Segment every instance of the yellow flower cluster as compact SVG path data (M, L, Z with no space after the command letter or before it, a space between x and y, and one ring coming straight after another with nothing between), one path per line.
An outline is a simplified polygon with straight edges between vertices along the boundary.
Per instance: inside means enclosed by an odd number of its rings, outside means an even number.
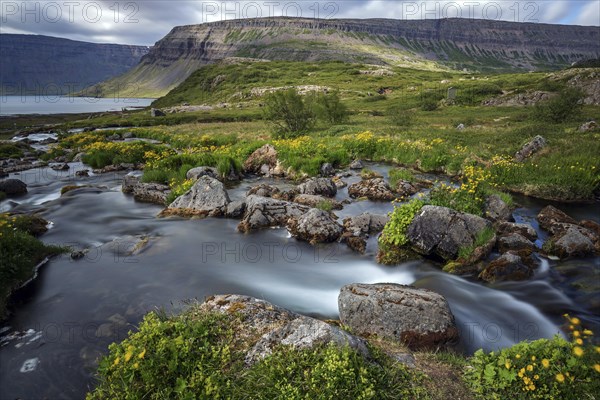
M125 354L123 357L124 363L126 363L130 361L135 354L135 348L133 345L129 345ZM146 353L146 349L142 349L142 351L137 354L136 358L140 360L144 358ZM118 366L121 362L121 357L117 356L114 360L113 362L113 366ZM134 370L139 368L139 362L136 361L133 365Z

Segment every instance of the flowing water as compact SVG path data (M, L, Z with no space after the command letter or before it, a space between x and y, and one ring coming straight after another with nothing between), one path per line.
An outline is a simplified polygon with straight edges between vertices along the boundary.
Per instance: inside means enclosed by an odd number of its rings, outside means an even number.
M238 293L258 297L298 312L325 318L337 318L337 296L341 287L349 283L396 282L435 290L447 298L461 332L463 351L470 353L479 348L489 350L505 347L522 340L550 337L560 332L563 312L576 314L592 327L599 327L600 290L594 282L599 279L600 262L598 258L561 263L544 260L531 281L485 285L473 280L446 274L427 262L417 261L394 267L379 266L375 262L376 238L370 238L366 255L357 255L342 244L314 246L292 239L285 229L267 229L244 236L236 231L237 220L155 218L161 207L137 202L119 190L123 173L97 175L75 179L75 171L85 166L72 162L70 171L57 172L47 168L31 170L11 175L28 183L29 192L26 196L0 203L1 211L26 212L37 211L53 225L42 238L45 242L91 249L85 257L76 261L65 255L51 260L40 268L38 278L17 294L13 314L0 330L0 398L57 399L81 398L93 385L93 375L99 355L106 354L109 343L123 339L137 325L146 312L158 309L175 312L184 307L181 301L222 293ZM385 213L391 210L390 204L363 201L350 204L337 214L342 217L363 212ZM544 204L526 199L518 199L526 207L516 210L515 219L530 222ZM575 217L598 220L597 204L577 207L561 207ZM231 199L241 198L249 187L261 181L287 185L283 182L255 179L229 189ZM92 185L60 196L61 187L74 183ZM337 199L347 198L347 189L342 189ZM386 166L373 166L385 174ZM360 179L354 176L346 179L350 182Z

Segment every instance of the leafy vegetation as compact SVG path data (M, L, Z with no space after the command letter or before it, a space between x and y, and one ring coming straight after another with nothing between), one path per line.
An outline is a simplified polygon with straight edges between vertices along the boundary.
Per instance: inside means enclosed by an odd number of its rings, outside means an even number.
M415 199L398 207L394 207L394 211L390 215L390 219L386 225L380 238L380 242L398 247L402 246L408 243L408 239L406 236L406 231L416 215L425 204L423 201Z
M551 121L555 123L559 123L574 119L581 115L583 93L581 90L573 88L569 88L563 90L555 97L536 104L535 109L534 117L540 121Z
M574 400L595 398L600 391L600 348L591 343L592 331L582 328L578 318L569 318L571 333L571 342L557 336L552 339L542 339L531 342L522 342L510 348L487 354L480 350L469 361L471 367L465 370L465 381L481 399L504 399L508 398L531 399L559 399Z
M278 139L295 138L306 132L316 124L316 117L311 100L302 96L294 89L289 89L284 91L276 91L268 95L265 100L265 119L271 122L275 126L274 138Z
M47 257L61 253L65 250L55 246L47 246L34 237L46 231L41 219L34 216L20 215L12 216L4 212L0 216L0 254L3 254L0 258L0 319L5 318L7 313L6 307L8 298L11 293L33 277L36 266Z
M428 398L419 385L423 378L418 372L410 371L373 348L373 360L366 360L351 349L334 346L318 346L314 349L298 350L287 347L279 347L269 356L250 367L244 366L244 343L236 339L234 328L237 323L237 316L209 313L193 308L173 318L162 318L154 313L147 314L138 330L122 342L110 345L110 354L101 360L99 368L99 383L93 392L87 394L87 399L161 399L170 398L193 399L200 398L223 399L271 399L275 398L296 399L369 399Z

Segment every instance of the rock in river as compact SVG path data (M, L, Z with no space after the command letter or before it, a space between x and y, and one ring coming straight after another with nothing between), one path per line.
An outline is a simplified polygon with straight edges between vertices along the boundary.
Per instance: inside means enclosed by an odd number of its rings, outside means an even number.
M209 176L205 175L200 177L194 184L190 190L176 199L171 203L166 211L167 214L188 215L213 216L219 216L224 214L230 201L229 197L224 187L223 183Z
M2 179L0 182L0 192L4 192L8 196L27 194L27 185L19 179Z
M370 200L377 201L390 201L396 198L389 185L383 178L373 178L371 179L365 179L348 187L348 192L351 197L356 198L366 197Z
M305 206L287 201L253 195L246 197L246 210L243 218L238 226L238 230L245 233L261 228L275 226L285 226L290 217L299 217L310 209Z
M472 246L476 241L477 236L485 229L491 229L491 223L485 219L474 215L463 213L444 207L425 205L415 217L407 229L407 237L412 248L422 255L440 257L446 260L456 259L460 249Z
M299 239L307 241L312 244L319 243L327 243L336 241L342 233L342 226L335 221L328 212L313 208L306 213L298 217L293 217L289 219L287 225L288 229L293 236Z
M338 299L338 304L341 322L349 327L357 334L363 336L375 336L403 343L414 349L434 349L455 343L459 336L454 317L445 298L439 294L429 290L403 285L387 283L377 284L352 284L344 286L341 290Z
M301 184L297 187L300 194L319 195L328 197L332 197L336 195L337 191L337 187L331 178L310 178L305 182Z

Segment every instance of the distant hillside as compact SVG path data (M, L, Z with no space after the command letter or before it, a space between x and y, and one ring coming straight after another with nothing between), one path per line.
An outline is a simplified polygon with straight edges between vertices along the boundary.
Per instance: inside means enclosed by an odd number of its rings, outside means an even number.
M340 60L370 64L390 65L429 70L445 70L495 71L502 72L559 69L581 60L600 57L600 27L589 27L462 19L424 20L356 19L324 20L289 18L281 17L227 21L177 27L156 44L137 67L120 77L95 87L101 95L108 95L119 88L129 87L139 95L157 97L165 94L184 80L199 67L232 57L295 61Z
M149 48L145 46L136 46L112 44L98 44L45 36L35 35L0 34L0 93L8 95L13 94L49 94L75 92L97 83L122 74L139 63L142 56L148 53Z

